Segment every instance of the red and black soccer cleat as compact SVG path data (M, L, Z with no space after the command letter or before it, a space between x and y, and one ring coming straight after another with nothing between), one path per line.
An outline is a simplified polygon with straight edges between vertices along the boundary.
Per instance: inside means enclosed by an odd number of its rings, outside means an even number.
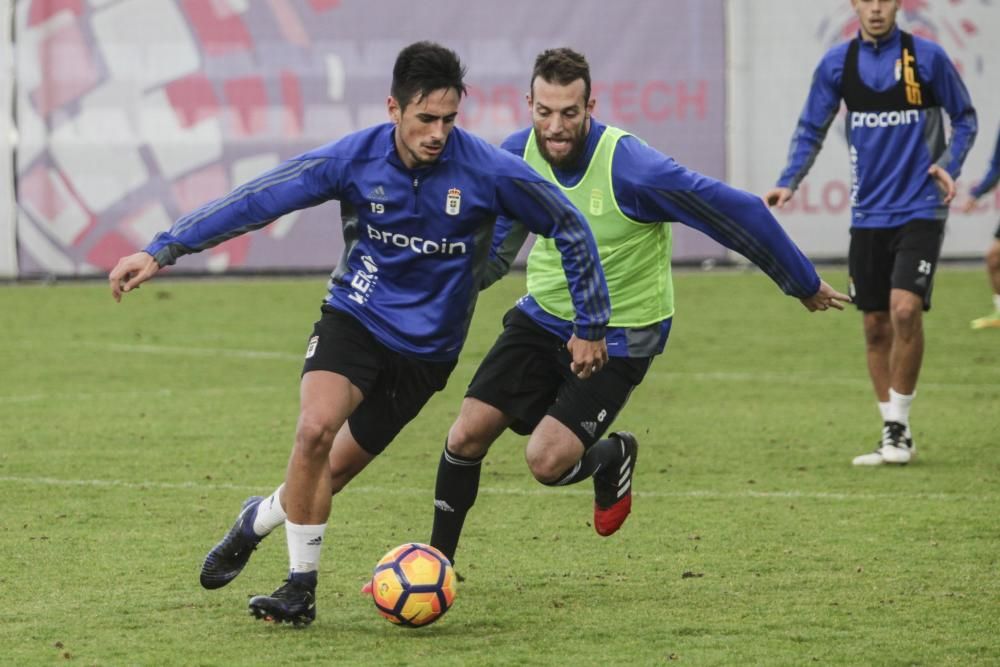
M597 533L603 536L609 536L615 533L623 524L630 513L632 502L632 479L637 457L638 443L634 435L628 432L610 433L610 437L618 439L622 446L622 457L618 463L594 475L595 502L594 509L594 526Z

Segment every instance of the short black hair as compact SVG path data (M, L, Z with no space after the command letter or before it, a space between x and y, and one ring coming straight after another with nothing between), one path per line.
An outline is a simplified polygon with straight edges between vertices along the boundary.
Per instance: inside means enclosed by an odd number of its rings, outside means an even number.
M590 66L583 54L566 47L556 49L547 49L541 52L535 60L535 68L531 73L531 81L529 89L533 96L535 91L535 79L539 77L544 81L562 86L567 86L578 79L583 79L583 103L590 102Z
M545 50L539 54L536 59L529 88L533 93L533 84L536 78L541 77L544 81L564 86L570 84L576 80L582 79L585 85L584 98L585 103L589 102L591 93L591 82L589 65L584 55L569 48L564 47Z
M435 90L446 89L455 89L460 97L466 94L466 87L463 81L466 71L455 52L438 44L428 41L421 41L412 44L401 50L397 57L393 70L393 78L390 92L403 110L412 101L421 99Z

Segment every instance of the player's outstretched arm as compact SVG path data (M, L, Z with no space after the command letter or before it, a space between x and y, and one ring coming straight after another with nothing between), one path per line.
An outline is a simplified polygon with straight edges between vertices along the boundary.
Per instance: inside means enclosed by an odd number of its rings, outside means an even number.
M140 284L152 278L159 270L160 266L152 256L145 252L139 252L120 259L109 275L109 282L113 298L120 303L122 294L138 288Z
M567 349L572 354L571 371L581 379L587 379L594 373L599 372L607 362L608 358L607 346L604 338L594 341L578 338L573 334L567 344Z
M768 207L781 209L792 197L794 193L790 188L782 187L776 187L766 191L762 197L764 202Z
M844 305L851 302L851 298L847 295L840 293L835 290L827 283L821 279L819 288L815 294L807 298L800 299L800 303L811 312L828 310L830 308L834 308L838 310L844 310Z

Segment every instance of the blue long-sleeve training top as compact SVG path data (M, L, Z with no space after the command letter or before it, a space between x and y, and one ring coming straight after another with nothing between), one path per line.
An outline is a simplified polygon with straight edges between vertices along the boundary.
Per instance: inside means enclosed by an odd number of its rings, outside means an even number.
M810 297L819 290L820 280L813 265L788 236L759 197L688 169L633 136L620 138L612 160L611 174L614 193L621 212L636 222L653 224L679 222L703 232L721 244L745 256L763 270L786 294L800 298ZM527 234L525 227L506 217L501 217L494 232L493 259L486 278L488 282L505 273ZM565 170L553 167L553 173L563 186L572 187L583 179L606 125L592 118L583 154L576 169ZM518 307L541 326L561 336L571 324L544 312L529 295L518 301ZM531 129L526 128L508 137L500 147L522 157ZM611 326L608 331L609 354L627 356L629 345L611 343L628 338L626 331ZM662 338L654 353L662 352L670 323L662 329ZM672 258L665 256L662 261L666 269Z
M852 226L868 228L895 227L917 218L944 219L948 213L940 189L927 171L936 163L956 180L977 132L976 113L965 85L943 48L928 40L912 35L915 66L910 73L911 62L902 63L903 36L897 27L876 44L859 38L834 46L824 55L814 72L811 87L790 145L787 164L776 185L796 189L811 167L847 91L846 61L853 42L857 39L857 74L867 96L875 100L911 77L924 89L916 106L902 104L893 109L875 108L849 111L845 122L851 165ZM951 123L951 140L945 144L942 110L946 111Z
M521 160L458 128L453 129L437 162L423 168L408 169L399 158L394 145L394 126L388 123L363 130L289 160L224 197L207 204L179 220L145 249L161 266L173 263L181 255L201 251L231 238L262 227L287 213L339 199L345 246L339 263L332 273L325 303L358 318L380 342L400 353L436 362L455 359L466 337L481 278L488 260L495 219L501 215L516 217L536 233L553 238L561 252L576 313L572 334L589 341L603 338L610 313L610 302L594 239L585 220L560 191Z
M989 163L988 171L979 182L971 189L971 194L974 198L978 198L992 190L1000 181L1000 131L998 131L995 148Z

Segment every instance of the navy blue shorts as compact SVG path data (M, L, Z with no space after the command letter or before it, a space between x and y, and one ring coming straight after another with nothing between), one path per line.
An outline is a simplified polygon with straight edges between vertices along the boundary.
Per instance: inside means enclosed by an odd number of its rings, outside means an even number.
M344 376L361 391L365 398L348 420L352 435L365 451L377 456L419 412L434 393L444 388L457 361L433 362L407 357L383 345L354 316L324 305L321 319L316 322L308 343L303 373L318 370L334 372Z
M510 429L521 435L529 435L545 415L552 416L572 431L587 448L600 439L626 403L632 390L642 381L654 357L629 358L612 356L601 370L585 380L578 378L570 369L571 357L564 340L539 326L515 306L504 316L504 329L479 366L465 395L493 406L514 420Z
M848 262L850 276L849 293L858 309L865 312L889 311L891 289L902 289L922 296L924 312L930 309L933 281L943 240L945 222L940 220L917 219L898 227L882 229L852 228Z

